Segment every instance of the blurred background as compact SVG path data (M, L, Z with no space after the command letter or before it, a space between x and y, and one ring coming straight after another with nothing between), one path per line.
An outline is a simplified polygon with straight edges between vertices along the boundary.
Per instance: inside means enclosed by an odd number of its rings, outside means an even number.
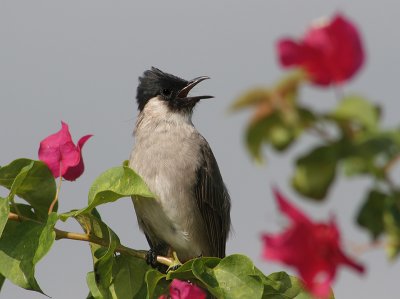
M354 219L370 182L366 179L349 179L339 176L324 203L318 204L301 199L290 187L289 180L293 170L293 157L307 151L314 140L305 136L283 156L266 149L267 164L260 166L253 163L243 143L243 135L249 113L228 114L228 108L241 93L250 87L272 85L284 74L276 60L275 41L282 36L300 36L312 20L340 11L356 24L361 31L367 52L367 62L360 74L345 87L345 91L356 91L384 107L384 125L397 126L399 106L396 96L398 89L400 43L395 33L400 25L398 14L400 4L396 1L293 1L286 0L274 1L148 1L140 4L135 1L72 0L66 1L34 0L30 1L1 0L0 5L0 143L0 166L20 157L37 158L38 143L45 137L59 130L61 119L69 124L74 141L86 134L95 134L83 149L86 171L76 182L65 182L62 187L59 211L85 207L90 183L102 172L128 158L133 142L132 132L137 114L135 99L137 79L145 70L153 66L187 79L206 74L212 78L197 87L194 93L215 95L215 99L204 101L196 108L193 122L211 145L232 198L233 232L227 246L227 253L242 253L251 257L256 265L266 273L282 270L294 273L291 269L261 259L261 233L281 230L286 220L278 213L270 188L275 184L294 202L317 220L326 221L333 213L341 229L343 242L348 252L367 266L366 274L361 276L346 269L340 269L334 288L336 298L383 298L397 298L399 263L388 261L382 248L368 250L360 254L354 248L368 243L369 236L355 225ZM76 241L64 240L55 242L51 251L36 267L36 277L44 292L53 298L86 298L88 291L85 280L86 273L92 269L91 255L87 244ZM137 249L148 249L145 238L138 229L131 200L127 198L98 208L104 221L118 234L123 244ZM305 88L301 90L301 101L323 111L336 105L335 95L328 90ZM21 289L6 281L0 294L0 298L47 298L42 295ZM80 232L80 226L71 221L57 224L58 228Z

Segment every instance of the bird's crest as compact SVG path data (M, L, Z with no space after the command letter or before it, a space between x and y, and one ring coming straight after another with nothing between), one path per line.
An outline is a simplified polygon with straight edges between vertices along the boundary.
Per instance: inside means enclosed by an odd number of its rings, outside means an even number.
M153 67L149 70L146 70L143 75L139 79L139 84L137 90L137 98L138 108L141 112L148 101L152 98L156 96L161 94L165 90L174 91L178 91L187 85L188 81L178 77L171 74L166 73L157 68Z

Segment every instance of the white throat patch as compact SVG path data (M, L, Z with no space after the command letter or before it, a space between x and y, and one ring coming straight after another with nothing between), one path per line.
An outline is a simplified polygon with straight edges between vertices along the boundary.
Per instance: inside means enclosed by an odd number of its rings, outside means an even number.
M192 112L184 111L181 112L177 111L172 111L165 100L163 100L158 97L154 97L149 100L143 110L140 114L138 120L137 127L145 125L145 123L151 122L154 124L161 122L165 122L178 125L183 124L188 124L192 125Z

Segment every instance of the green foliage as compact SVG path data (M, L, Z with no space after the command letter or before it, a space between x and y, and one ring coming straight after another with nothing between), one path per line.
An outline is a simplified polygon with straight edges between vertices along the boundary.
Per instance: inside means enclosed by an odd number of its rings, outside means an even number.
M305 292L301 282L297 278L290 276L283 272L274 273L268 276L266 276L256 268L250 259L243 255L236 254L225 257L223 260L216 258L199 258L187 262L178 269L167 274L162 274L153 270L149 271L146 278L148 290L149 298L154 294L160 295L159 291L165 289L165 282L174 279L188 279L192 282L204 288L211 294L217 298L247 298L251 299L256 298L311 298L311 296Z
M189 261L176 270L163 274L149 267L144 260L123 254L119 255L112 254L116 246L120 244L118 238L112 230L103 222L95 209L90 214L86 213L78 214L76 218L86 233L104 240L110 240L109 245L105 247L95 244L91 244L91 248L94 262L94 271L88 273L87 282L91 293L88 298L102 298L106 299L125 298L156 298L162 294L167 292L169 283L174 279L189 280L205 289L217 298L268 298L273 295L277 298L299 298L299 294L304 294L301 284L298 280L283 273L278 276L268 277L258 270L248 258L242 255L232 255L223 259L213 258L200 258Z
M11 190L6 198L0 197L0 281L0 288L5 278L23 288L43 293L35 277L35 266L50 249L55 239L66 237L65 232L58 236L59 231L54 227L58 219L66 220L71 217L77 220L85 233L83 237L88 238L93 260L93 270L87 274L87 282L89 290L88 298L104 299L127 298L155 298L168 292L169 285L173 279L189 280L205 289L216 298L311 298L304 292L299 280L282 272L266 276L244 255L232 255L223 259L213 258L200 258L189 261L176 270L163 274L149 267L144 259L145 253L122 246L116 233L104 223L95 207L101 204L113 202L122 197L141 196L153 200L153 195L139 176L126 165L110 169L99 176L90 188L87 207L62 214L53 212L48 215L48 209L55 195L55 181L50 172L43 163L26 159L19 159L0 169L0 184ZM27 204L14 202L14 195L26 200ZM8 220L9 212L14 213L12 219L17 221Z
M57 219L56 213L52 213L48 218L45 224L38 223L33 221L29 221L17 222L9 221L6 226L0 239L0 274L15 284L26 289L42 292L34 276L34 268L37 263L50 249L55 238L55 233L53 229Z
M372 104L368 101L360 96L354 95L343 97L336 108L330 115L334 119L339 122L347 123L351 123L359 125L363 129L369 131L375 131L378 127L378 123L380 115L380 109Z
M254 106L257 106L261 104L267 103L271 101L271 97L272 95L270 90L262 87L260 88L255 88L248 91L243 94L237 99L236 100L231 107L231 111L238 111L242 109Z
M147 285L145 279L148 270L160 273L155 270L150 270L149 267L144 260L130 256L124 255L117 255L114 259L111 276L112 280L107 289L103 288L99 284L95 271L89 272L87 275L87 282L90 292L88 298L116 298L120 299L131 298L146 298L147 292ZM153 296L148 298L154 298Z
M90 293L88 298L133 298L146 296L147 292L145 285L145 277L146 271L150 269L144 260L135 257L124 255L115 255L115 250L120 244L118 236L104 223L95 207L101 204L113 202L122 197L129 197L137 195L146 197L152 200L153 195L139 176L133 170L126 166L122 166L112 168L102 174L95 180L90 189L88 199L88 206L80 210L62 214L59 216L64 221L70 217L75 218L79 223L87 235L98 240L102 240L107 246L90 243L94 267L94 271L88 273L87 277L87 281Z
M323 112L302 106L300 92L302 84L306 81L301 74L297 73L288 76L271 88L258 88L250 89L237 99L231 109L235 111L251 108L253 112L245 133L245 142L251 156L258 162L263 161L263 146L268 145L280 152L286 152L305 132L317 138L309 150L296 157L291 182L294 189L307 198L320 201L325 200L336 177L342 173L348 176L368 176L373 183L372 189L361 204L357 217L357 223L368 231L374 240L383 235L388 236L387 254L393 259L400 251L400 187L392 179L392 169L400 159L400 128L386 129L381 124L382 109L360 95L349 94L337 99L337 105L330 111ZM351 194L349 200L360 200L359 196Z
M147 288L147 294L146 298L149 299L153 298L157 298L162 294L167 292L169 283L167 282L165 278L165 274L163 274L157 271L158 270L151 269L146 273L145 280Z
M9 164L0 168L0 185L10 190L9 198L12 199L16 195L25 200L32 206L38 216L43 219L47 218L48 209L56 194L56 186L54 178L51 172L43 162L26 159L17 159ZM56 212L56 206L54 210Z
M10 208L9 201L5 198L0 197L0 238L2 234L8 220L8 215L10 211Z
M294 188L301 194L311 198L320 200L324 199L335 177L339 151L338 149L339 145L334 145L330 146L323 146L315 148L311 152L297 160L295 172L292 181Z
M247 257L239 255L233 255L222 259L216 266L215 259L211 259L211 263L201 260L197 260L193 263L192 268L193 273L200 281L204 283L214 296L221 298L261 298L264 290L263 282L256 271L254 265Z
M94 210L90 213L81 213L75 217L87 235L106 241L107 247L92 243L90 243L94 267L93 275L95 276L96 287L104 298L112 298L109 288L112 282L112 275L114 263L114 251L120 243L118 236L101 220L100 216L96 210Z
M301 299L310 299L313 297L305 291L301 281L297 278L293 276L290 276L284 272L276 272L267 276L273 286L272 288L268 288L268 290L264 290L263 298L274 299L292 298ZM329 299L334 299L333 292Z
M103 296L97 285L94 271L87 273L86 280L89 290L89 294L87 297L87 299L99 299L103 298Z
M5 277L2 275L0 275L0 292L1 290L1 289L5 281Z
M71 212L60 215L60 218L64 221L69 217L87 213L99 205L107 203L113 202L123 197L140 196L149 198L153 198L154 196L150 191L142 179L130 168L126 166L118 166L110 169L101 174L93 183L89 191L88 200L88 206L80 210L71 211Z
M0 197L0 272L2 279L6 278L15 284L26 289L42 292L34 276L36 263L50 250L55 238L54 226L57 220L57 213L48 214L48 209L55 196L56 188L54 178L47 166L41 162L28 159L19 159L12 162L8 165L0 168L0 185L10 190L7 198ZM33 220L20 222L8 221L8 216L11 211L19 216L28 217ZM16 203L14 199L16 195L26 201L30 205Z
M246 108L254 108L255 112L246 130L246 145L252 157L258 162L263 162L262 147L263 144L268 144L278 151L284 151L309 127L316 121L315 116L309 109L297 105L299 84L304 80L304 76L300 73L294 73L285 78L274 87L270 89L262 88L257 88L249 91L238 98L232 106L230 110L237 111Z
M145 298L147 291L147 286L145 280L146 272L150 270L150 268L144 260L129 256L121 255L116 257L115 265L113 269L113 282L111 286L112 292L115 298Z
M399 155L400 151L400 131L383 131L364 134L362 137L358 138L351 143L348 148L349 152L344 161L345 173L350 176L357 175L371 175L378 179L385 179L385 173L387 165Z
M382 192L378 190L371 190L368 194L366 199L358 213L357 219L357 223L361 226L368 230L371 234L371 235L375 240L384 230L384 226L383 217L385 209L386 201L390 198L387 194Z
M246 134L246 144L251 154L257 161L261 162L263 159L261 151L263 143L269 143L276 151L283 151L289 147L303 132L314 120L313 114L308 110L304 108L296 110L278 111L272 112L265 118L256 119L248 126Z
M399 255L400 251L400 213L399 196L397 193L397 197L393 197L386 201L384 214L384 218L383 216L385 230L388 236L388 240L386 248L387 254L389 258L393 259Z

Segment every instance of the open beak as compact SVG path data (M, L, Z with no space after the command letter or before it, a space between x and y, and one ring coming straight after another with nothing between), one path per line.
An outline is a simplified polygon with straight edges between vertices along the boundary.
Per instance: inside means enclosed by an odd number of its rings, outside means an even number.
M194 101L196 102L202 99L214 98L213 97L213 96L206 95L204 96L200 96L188 97L188 94L192 88L196 86L199 83L207 79L211 79L207 76L201 76L189 81L187 85L179 91L177 97L181 99L185 99L190 101Z

